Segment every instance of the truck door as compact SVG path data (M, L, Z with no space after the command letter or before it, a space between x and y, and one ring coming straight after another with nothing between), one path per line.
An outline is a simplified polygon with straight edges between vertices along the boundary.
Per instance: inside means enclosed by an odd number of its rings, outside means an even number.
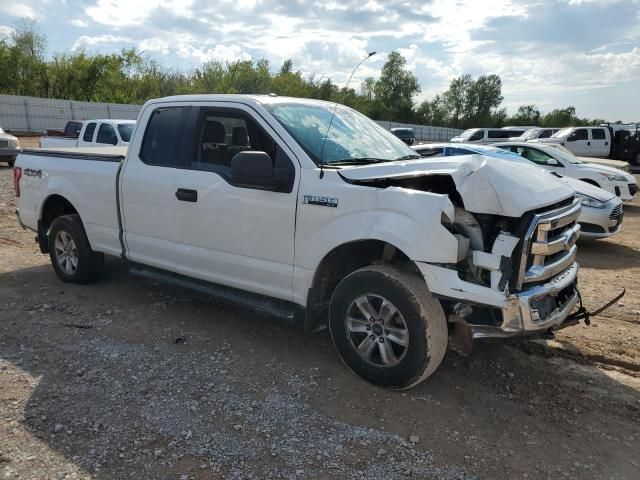
M608 134L608 130L604 128L591 128L590 131L591 135L590 156L599 157L608 157L611 143L611 141Z
M182 164L183 152L182 146L184 126L190 112L190 107L186 106L158 107L141 118L141 125L147 125L144 134L134 136L128 150L127 157L121 176L120 185L122 218L124 235L128 258L132 261L175 272L176 264L175 249L177 200L175 194L177 188L176 179L177 167Z
M299 164L291 151L263 119L258 116L248 107L241 104L220 103L201 108L194 113L191 158L176 175L177 192L182 192L172 208L176 211L177 233L176 247L178 272L184 275L291 301L294 253L294 235ZM287 172L290 183L286 188L273 191L234 183L231 174L231 159L241 151L259 151L268 153L275 168Z
M590 151L590 141L589 136L588 129L584 128L580 128L574 130L567 138L565 146L568 149L577 156L588 156Z

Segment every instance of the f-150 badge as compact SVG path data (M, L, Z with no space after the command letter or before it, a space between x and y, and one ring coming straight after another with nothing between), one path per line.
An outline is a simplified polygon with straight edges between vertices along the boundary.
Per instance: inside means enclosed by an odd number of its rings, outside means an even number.
M308 195L303 196L303 203L312 205L316 205L336 208L338 205L338 199L336 198L322 196Z

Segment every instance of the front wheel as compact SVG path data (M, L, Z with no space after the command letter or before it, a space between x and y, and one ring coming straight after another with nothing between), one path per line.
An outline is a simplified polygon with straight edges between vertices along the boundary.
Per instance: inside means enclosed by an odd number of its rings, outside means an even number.
M16 157L9 157L7 161L9 167L13 167L15 163Z
M399 389L409 388L421 382L434 372L440 364L446 351L448 340L447 324L441 305L431 295L423 279L415 275L404 273L390 266L369 266L358 270L345 277L336 288L331 300L329 325L332 338L341 358L353 372L370 382L382 386Z
M57 218L52 222L48 237L50 258L54 269L58 277L65 282L84 284L95 281L103 269L104 263L104 254L92 251L79 215L64 215Z

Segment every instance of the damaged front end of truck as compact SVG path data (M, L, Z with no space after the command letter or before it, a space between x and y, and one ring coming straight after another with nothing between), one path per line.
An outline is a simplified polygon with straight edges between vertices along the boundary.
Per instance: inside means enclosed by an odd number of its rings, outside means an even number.
M527 336L549 336L554 331L577 323L579 318L585 318L578 289L577 240L581 231L577 220L580 213L580 203L565 185L522 165L491 161L484 157L477 155L450 160L419 160L410 169L405 163L383 172L365 168L341 172L351 183L381 187L397 187L447 195L455 208L454 219L443 213L442 224L458 242L457 256L446 262L413 259L433 295L440 299L447 314L452 335L461 350L467 350L474 339L502 339ZM577 306L579 311L572 315Z

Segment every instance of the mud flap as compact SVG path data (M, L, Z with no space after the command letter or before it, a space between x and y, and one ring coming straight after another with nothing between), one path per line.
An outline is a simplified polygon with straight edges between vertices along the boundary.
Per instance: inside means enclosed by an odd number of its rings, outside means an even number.
M578 324L580 320L584 320L585 325L590 325L590 317L598 315L620 300L626 294L626 289L623 288L622 292L614 298L596 310L590 311L583 305L582 298L578 290L579 306L577 311L568 316L562 324L553 330L558 330Z

